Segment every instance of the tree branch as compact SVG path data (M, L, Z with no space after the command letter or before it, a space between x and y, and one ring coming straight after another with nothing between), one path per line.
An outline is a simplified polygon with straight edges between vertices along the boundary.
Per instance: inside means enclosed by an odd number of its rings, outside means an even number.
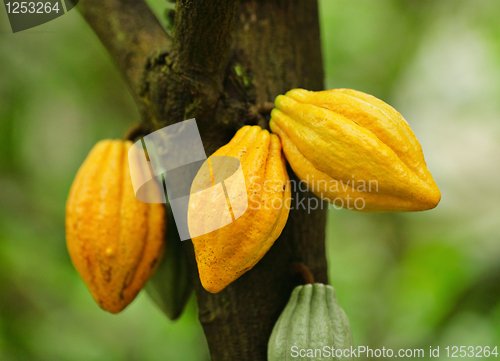
M133 95L137 100L141 83L142 72L147 62L148 57L155 49L165 49L170 46L171 40L145 2L141 0L82 0L78 7L82 14L116 62Z

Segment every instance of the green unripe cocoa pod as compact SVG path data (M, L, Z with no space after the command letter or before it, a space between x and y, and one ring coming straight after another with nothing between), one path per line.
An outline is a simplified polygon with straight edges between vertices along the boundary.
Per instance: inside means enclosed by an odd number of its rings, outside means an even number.
M189 273L188 265L188 261L183 251L181 241L175 223L170 206L167 206L167 210L168 224L173 226L167 228L167 237L169 240L169 246L162 261L157 270L146 285L145 288L147 294L169 319L174 320L180 317L184 309L193 290L193 287Z
M328 285L317 283L297 286L293 291L290 299L274 327L268 345L268 361L276 361L295 360L299 361L312 360L352 360L350 353L353 342L350 324L347 316L337 301L336 294L334 288ZM339 357L335 356L338 349L350 349L346 353ZM313 350L312 354L306 350ZM321 350L321 357L320 352L315 350Z

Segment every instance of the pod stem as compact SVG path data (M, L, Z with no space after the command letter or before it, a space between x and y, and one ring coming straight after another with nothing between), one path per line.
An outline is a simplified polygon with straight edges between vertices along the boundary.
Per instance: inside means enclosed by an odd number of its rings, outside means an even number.
M293 273L296 274L300 274L306 283L307 284L314 284L315 282L313 273L311 271L304 263L300 262L295 262L293 265Z
M136 123L129 127L125 132L123 136L123 140L128 140L133 141L140 136L143 135L144 131L143 127L141 123Z
M243 123L246 125L257 125L264 129L269 130L269 115L271 111L275 104L268 102L256 104L248 104L248 105Z
M262 102L264 103L257 104L257 111L261 114L265 115L270 114L272 110L275 106L273 102Z

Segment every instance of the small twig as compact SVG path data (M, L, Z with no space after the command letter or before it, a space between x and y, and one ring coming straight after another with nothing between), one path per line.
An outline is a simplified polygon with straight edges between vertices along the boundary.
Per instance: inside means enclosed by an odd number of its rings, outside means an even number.
M293 265L293 273L296 274L300 274L304 280L307 284L313 284L315 283L314 276L309 268L303 263L299 262L295 262Z

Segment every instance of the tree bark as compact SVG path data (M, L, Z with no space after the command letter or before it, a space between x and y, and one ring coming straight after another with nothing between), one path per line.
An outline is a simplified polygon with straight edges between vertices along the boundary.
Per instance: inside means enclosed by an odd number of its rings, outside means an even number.
M135 95L143 119L144 129L151 131L187 119L196 117L207 155L230 140L238 128L246 124L266 125L270 114L261 114L262 104L273 101L276 96L297 87L320 91L323 87L323 75L317 2L312 0L197 0L177 0L172 42L161 40L164 35L149 34L157 39L152 43L162 45L155 54L147 59L142 57L143 72ZM295 286L304 282L300 275L294 274L294 262L304 263L311 271L317 282L327 283L327 267L325 255L325 239L326 205L302 189L292 189L292 208L288 222L282 234L261 261L253 268L218 294L212 294L204 290L199 281L192 243L188 240L183 244L188 256L198 302L199 318L207 338L212 360L263 361L267 359L267 343L273 327ZM129 50L115 47L112 33L107 35L94 25L91 17L85 17L94 28L131 83L135 84L137 78L136 71L129 71L121 53ZM99 8L105 3L94 0L84 0L88 6ZM296 177L289 168L290 178L298 185ZM134 19L134 26L140 26L140 19ZM321 209L308 209L308 205Z
M140 0L82 0L77 7L86 20L92 27L94 31L115 61L136 101L139 90L143 70L146 62L151 53L156 50L168 48L171 42L169 37L163 29L144 1Z

